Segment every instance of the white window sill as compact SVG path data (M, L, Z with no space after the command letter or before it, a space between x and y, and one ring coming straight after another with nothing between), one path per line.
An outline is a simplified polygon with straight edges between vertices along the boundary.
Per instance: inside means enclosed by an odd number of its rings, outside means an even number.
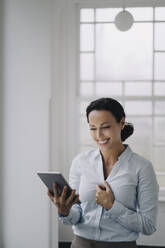
M159 202L165 202L165 187L160 187L159 194Z

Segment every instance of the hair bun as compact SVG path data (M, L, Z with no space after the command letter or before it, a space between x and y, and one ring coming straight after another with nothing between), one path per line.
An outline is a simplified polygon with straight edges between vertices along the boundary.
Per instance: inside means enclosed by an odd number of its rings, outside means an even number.
M125 125L128 125L134 127L134 125L133 124L129 122L125 122Z
M125 126L124 127L121 131L121 138L122 142L126 140L129 136L133 134L134 130L134 125L133 124L129 122L125 122Z

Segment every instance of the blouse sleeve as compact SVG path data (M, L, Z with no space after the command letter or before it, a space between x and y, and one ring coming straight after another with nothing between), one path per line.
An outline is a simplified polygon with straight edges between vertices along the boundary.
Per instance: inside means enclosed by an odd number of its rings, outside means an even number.
M75 157L72 162L69 174L69 184L71 187L71 188L76 190L76 195L79 191L79 187L81 172L80 167L80 163L78 157ZM81 203L76 203L71 207L70 212L68 216L62 216L62 215L58 213L58 217L61 222L66 225L71 225L79 223L81 217L82 211L80 204Z
M128 229L135 232L139 232L145 235L150 235L156 231L156 224L158 208L158 198L159 186L157 182L155 173L152 165L150 161L149 160L149 165L148 165L143 169L139 172L139 179L137 187L137 210L135 211L129 209L121 203L120 202L115 200L113 205L111 209L106 211L107 212L108 212L110 217L115 220Z

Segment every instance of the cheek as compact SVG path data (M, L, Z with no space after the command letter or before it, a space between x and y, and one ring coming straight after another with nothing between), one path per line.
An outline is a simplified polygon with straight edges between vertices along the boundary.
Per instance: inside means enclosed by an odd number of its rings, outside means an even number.
M104 133L105 136L113 136L113 130L111 129L105 129L103 133Z
M92 138L95 138L95 132L90 131L90 134Z
M117 139L119 139L121 135L120 132L120 130L115 130L113 134L113 136Z
M108 133L107 131L107 137L109 134L110 137L114 139L118 139L120 136L120 134L118 130L116 129L110 129Z

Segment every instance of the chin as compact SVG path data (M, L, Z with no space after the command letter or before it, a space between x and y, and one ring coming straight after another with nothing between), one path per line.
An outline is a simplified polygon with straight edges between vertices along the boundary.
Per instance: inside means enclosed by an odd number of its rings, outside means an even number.
M112 145L106 146L102 146L98 145L98 148L99 146L100 150L105 151L107 151L112 148Z

